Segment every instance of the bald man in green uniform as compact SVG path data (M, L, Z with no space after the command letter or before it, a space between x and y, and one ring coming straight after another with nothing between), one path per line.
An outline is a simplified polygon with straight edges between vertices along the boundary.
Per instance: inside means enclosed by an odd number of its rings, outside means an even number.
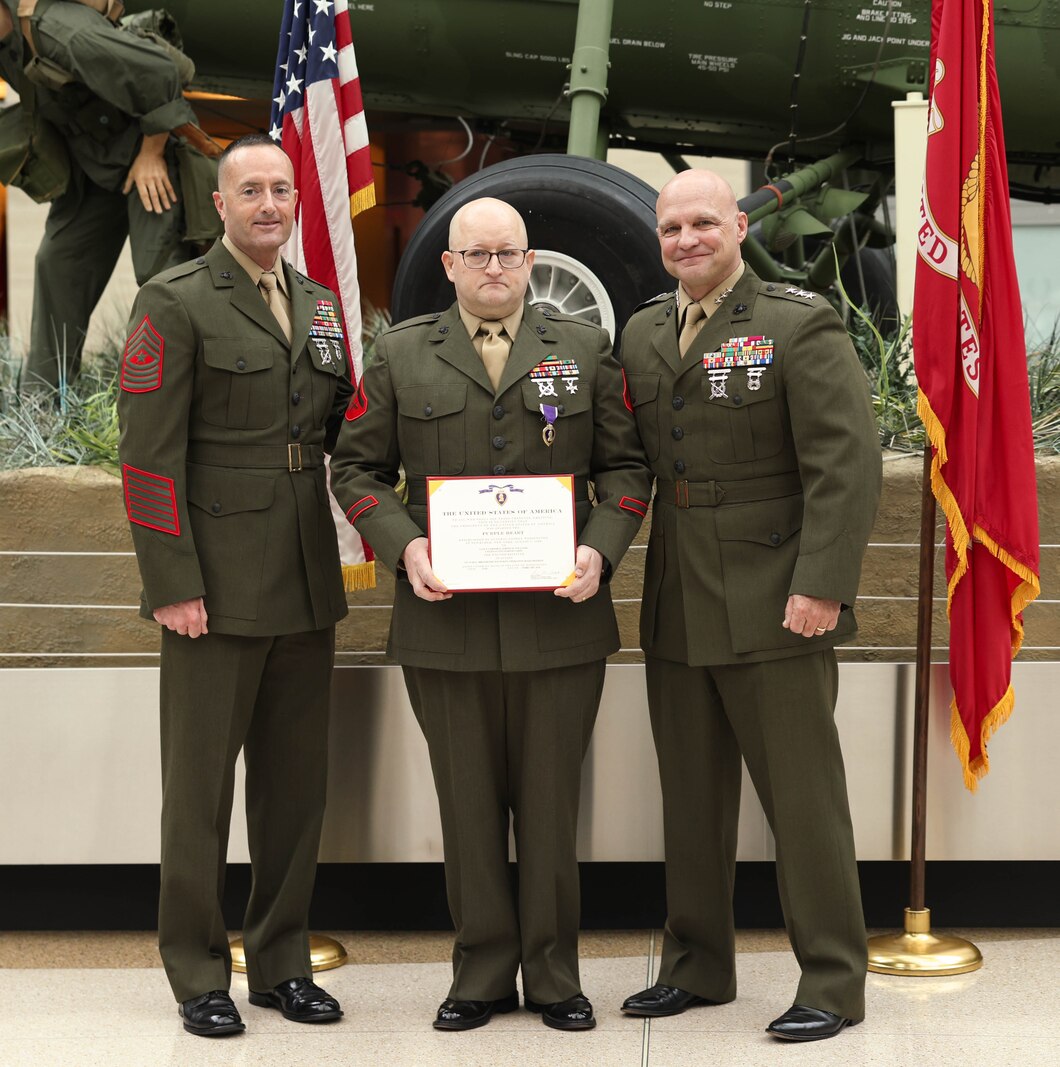
M124 5L113 0L20 0L18 8L23 36L23 63L36 56L50 64L51 77L34 79L35 110L62 135L70 159L70 181L66 191L52 201L35 262L34 297L30 342L22 382L27 389L55 387L78 376L87 326L129 236L134 271L139 285L163 269L184 262L194 251L184 242L185 216L175 158L173 131L183 129L206 142L184 97L180 71L162 46L117 26Z
M134 305L120 376L121 462L124 494L144 589L140 614L161 624L162 854L158 943L186 1030L200 1036L240 1033L245 1027L228 993L231 960L221 907L236 758L242 748L246 767L247 822L254 883L243 926L251 1004L277 1009L294 1022L329 1022L343 1015L336 1001L311 981L307 926L325 799L329 697L335 625L347 612L323 462L349 395L348 360L337 297L327 288L296 273L278 254L291 232L297 196L290 159L263 134L235 141L221 158L216 202L226 234L205 256L164 273L144 285Z
M607 335L595 326L524 303L534 257L521 216L501 200L483 199L467 203L453 217L443 264L458 299L448 311L402 322L381 336L363 378L364 396L350 409L332 462L333 491L350 520L397 577L388 653L402 665L411 703L428 743L441 812L448 897L456 932L453 982L433 1024L440 1030L468 1030L519 1007L516 977L521 966L524 1004L555 1029L586 1030L596 1024L578 973L577 936L580 915L576 839L581 764L590 739L603 686L605 657L620 647L607 579L631 542L646 512L651 482ZM574 582L555 591L450 593L433 572L427 550L426 478L430 475L491 477L504 490L510 477L567 473L574 477L578 539ZM509 813L513 813L519 884L514 894L508 871ZM408 483L407 505L392 492L402 464Z
M830 1037L864 1017L866 942L842 758L833 718L839 678L834 646L855 636L853 604L880 488L881 460L866 380L839 317L822 296L780 283L763 283L740 259L748 222L726 182L710 172L692 170L666 184L657 205L662 261L680 285L634 312L622 336L622 359L642 441L657 478L641 615L649 704L663 790L668 913L659 983L626 999L624 1012L648 1017L677 1014L692 1006L728 1002L736 996L732 898L742 754L776 839L778 884L789 937L803 972L793 1006L767 1027L775 1037L801 1041Z

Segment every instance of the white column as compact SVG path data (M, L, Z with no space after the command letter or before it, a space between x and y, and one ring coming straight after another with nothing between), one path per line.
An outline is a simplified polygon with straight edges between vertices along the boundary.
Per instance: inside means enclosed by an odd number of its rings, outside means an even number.
M899 311L904 317L912 312L916 251L916 236L920 221L919 213L926 153L928 100L919 92L910 92L904 101L894 101L895 186L896 207L894 220L897 300Z

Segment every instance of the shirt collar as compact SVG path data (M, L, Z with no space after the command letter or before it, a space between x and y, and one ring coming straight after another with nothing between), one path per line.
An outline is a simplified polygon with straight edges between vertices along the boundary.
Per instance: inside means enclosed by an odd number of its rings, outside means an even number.
M266 272L263 268L231 241L226 232L221 239L223 245L241 267L245 270L255 287L259 285L262 274ZM272 270L277 279L278 288L287 296L287 284L283 267L282 259L278 253Z
M514 341L523 317L523 304L519 305L513 313L499 320L491 319L484 319L471 313L461 305L458 304L459 315L468 332L469 337L475 337L484 321L500 321L512 341Z

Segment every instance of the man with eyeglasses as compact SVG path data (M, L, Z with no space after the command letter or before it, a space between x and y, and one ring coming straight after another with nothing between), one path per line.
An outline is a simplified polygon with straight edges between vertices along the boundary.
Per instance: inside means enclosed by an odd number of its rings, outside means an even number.
M410 701L427 740L441 813L448 898L456 931L452 985L433 1022L437 1030L469 1030L519 1006L515 977L521 966L524 1005L557 1030L586 1030L595 1025L592 1006L582 993L578 967L579 898L576 839L581 764L592 732L603 684L605 657L620 647L608 580L640 526L650 493L650 478L607 334L597 327L524 302L534 258L521 216L505 202L484 198L464 205L452 218L443 264L457 297L448 311L404 321L380 336L363 378L364 396L348 413L332 463L332 488L349 519L397 577L388 653L402 665ZM510 475L574 475L578 540L574 583L554 591L450 593L433 573L427 550L426 476L493 476L501 490ZM507 856L511 812L518 860L518 892L512 884ZM394 495L401 465L407 480L407 504Z
M732 900L742 755L775 836L778 884L789 937L803 972L793 1005L767 1028L778 1039L813 1040L830 1037L864 1017L866 942L842 756L833 717L839 676L834 647L856 635L852 606L881 482L881 459L867 383L842 322L823 296L797 287L760 280L740 257L748 223L727 183L711 172L690 170L675 177L661 190L656 211L663 264L679 285L637 309L623 332L622 357L642 442L657 478L641 615L649 707L659 763L664 805L668 916L658 983L626 999L623 1011L645 1017L676 1015L693 1006L730 1002L736 994Z

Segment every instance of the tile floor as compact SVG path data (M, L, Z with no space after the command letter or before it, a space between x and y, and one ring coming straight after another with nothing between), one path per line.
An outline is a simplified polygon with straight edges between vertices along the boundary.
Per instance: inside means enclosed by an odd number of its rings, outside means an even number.
M486 1027L469 1033L440 1034L428 1025L449 983L448 934L338 933L352 961L318 979L343 1002L348 1016L335 1026L301 1027L246 1003L246 978L236 976L232 993L249 1027L245 1035L214 1041L184 1035L158 963L153 934L0 934L0 1063L5 1067L294 1067L317 1065L404 1067L644 1067L769 1067L781 1063L902 1067L1060 1067L1060 930L959 930L978 944L987 962L979 972L950 978L918 979L868 976L868 1020L831 1041L800 1045L778 1043L763 1033L764 1024L786 1007L798 971L781 932L741 931L738 938L740 996L730 1006L694 1008L681 1016L648 1023L623 1016L617 1008L626 995L654 980L653 932L586 932L582 948L582 984L597 1008L598 1029L584 1034L558 1034L524 1011L497 1017Z

